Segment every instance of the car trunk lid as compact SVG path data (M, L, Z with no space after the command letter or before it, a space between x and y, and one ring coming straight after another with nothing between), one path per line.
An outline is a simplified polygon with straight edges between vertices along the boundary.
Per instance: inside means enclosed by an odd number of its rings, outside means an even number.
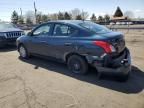
M124 35L122 33L118 32L112 32L111 30L111 32L96 34L98 35L105 38L105 41L109 42L112 46L113 45L116 50L117 55L118 54L122 52L125 48L125 42Z

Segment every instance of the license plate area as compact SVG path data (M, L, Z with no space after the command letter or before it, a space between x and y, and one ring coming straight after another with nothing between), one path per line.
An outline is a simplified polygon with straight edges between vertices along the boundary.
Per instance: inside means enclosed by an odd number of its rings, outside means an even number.
M125 49L124 53L123 53L120 57L113 59L112 66L114 67L127 66L131 64L131 57L129 52L128 49Z

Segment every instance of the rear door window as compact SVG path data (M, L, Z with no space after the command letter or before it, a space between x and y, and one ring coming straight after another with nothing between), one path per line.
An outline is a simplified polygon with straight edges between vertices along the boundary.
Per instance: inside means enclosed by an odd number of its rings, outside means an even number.
M75 33L77 30L72 27L62 24L55 24L53 35L56 36L69 36Z

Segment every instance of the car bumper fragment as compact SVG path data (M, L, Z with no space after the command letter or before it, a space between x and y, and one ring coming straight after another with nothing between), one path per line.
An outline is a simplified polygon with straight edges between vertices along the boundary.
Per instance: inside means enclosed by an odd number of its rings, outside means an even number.
M103 66L97 65L95 62L94 65L95 69L96 68L98 72L107 73L105 74L120 75L125 75L129 74L129 73L131 70L131 58L130 53L128 49L126 49L125 53L127 54L123 55L120 57L114 60L112 60L113 64L113 65L109 67L110 66Z

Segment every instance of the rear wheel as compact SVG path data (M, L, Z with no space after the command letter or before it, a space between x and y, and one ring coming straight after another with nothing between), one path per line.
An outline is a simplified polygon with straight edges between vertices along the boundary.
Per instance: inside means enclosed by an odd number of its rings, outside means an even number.
M19 53L21 58L26 59L29 57L27 49L23 46L25 45L20 45L18 48Z
M80 56L76 55L73 55L69 57L67 63L68 67L73 73L80 74L86 74L88 71L88 64L84 58Z

